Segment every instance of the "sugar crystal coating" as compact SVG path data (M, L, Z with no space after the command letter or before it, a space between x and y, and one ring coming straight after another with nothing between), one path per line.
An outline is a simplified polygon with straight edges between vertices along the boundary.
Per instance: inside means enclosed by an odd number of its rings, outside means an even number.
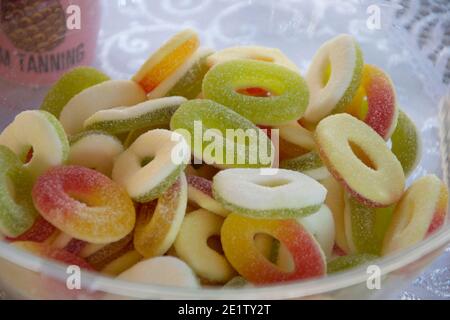
M0 146L0 165L1 169L0 174L0 232L6 236L11 237L16 237L21 235L31 228L38 216L38 212L34 209L31 193L33 182L31 174L24 168L20 160L11 150L4 146Z
M392 145L391 149L392 151L400 162L404 170L405 176L409 176L419 163L421 156L422 143L421 142L420 134L417 128L410 118L402 111L400 111L397 126L391 138Z
M187 184L185 175L182 173L176 182L158 199L156 203L151 203L142 205L139 213L134 236L134 243L136 250L146 258L154 257L165 254L170 248L174 242L179 231L186 211L187 199Z
M267 284L288 281L300 280L306 278L323 276L326 272L325 256L313 236L294 220L274 220L254 219L240 216L235 214L230 214L226 219L222 228L222 243L225 255L230 263L244 278L252 283L259 284ZM254 236L259 233L264 233L270 235L278 240L285 245L293 257L294 263L294 270L290 272L284 271L265 258L257 249L254 243Z
M267 62L248 60L234 60L217 65L206 74L203 84L203 93L205 97L230 108L255 123L261 125L274 125L281 124L301 118L306 109L309 99L309 92L305 81L299 74L284 67ZM247 88L261 88L271 93L270 97L258 97L242 94L237 91Z

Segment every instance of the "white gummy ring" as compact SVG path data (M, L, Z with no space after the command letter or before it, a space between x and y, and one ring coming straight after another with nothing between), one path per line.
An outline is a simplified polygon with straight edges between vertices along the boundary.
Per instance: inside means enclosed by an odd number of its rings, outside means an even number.
M315 123L335 111L347 106L352 101L354 94L358 88L361 81L363 66L363 60L362 53L358 45L352 36L343 34L324 43L319 49L314 57L306 76L306 80L310 91L310 103L303 117L308 121ZM324 86L324 74L329 62L331 65L331 74L328 82Z
M56 118L46 111L34 110L23 112L16 116L15 120L0 134L0 144L10 148L20 159L25 160L27 155L31 147L33 150L33 155L30 162L25 165L29 170L34 178L36 178L49 168L63 164L67 159L69 151L69 143L63 128Z
M213 184L214 197L224 205L224 207L235 213L251 217L269 218L278 219L286 219L306 216L318 211L325 200L326 194L326 189L319 183L305 174L293 171L281 169L277 169L273 175L262 175L260 170L256 169L229 169L220 172L214 177Z
M128 193L135 201L142 202L148 202L157 198L163 194L176 180L184 169L190 158L190 151L186 141L180 134L162 129L156 129L148 132L142 135L124 152L116 159L113 170L112 175L113 180L125 187Z
M93 131L88 131L80 134L71 139L71 145L68 160L68 164L77 165L93 169L102 173L108 176L112 175L111 174L115 158L124 151L123 145L116 137L103 132Z
M63 109L60 116L60 120L68 135L74 135L83 131L83 127L85 120L100 110L126 106L132 106L147 100L145 92L138 84L133 81L127 80L110 80L88 88L84 90L72 98Z
M146 96L150 99L154 99L164 97L189 71L197 62L214 52L212 49L204 48L200 48L178 69L176 71L163 81L154 89Z
M288 68L293 71L300 73L299 69L295 63L294 63L281 52L281 50L274 48L263 47L257 46L241 46L235 47L227 48L216 53L207 58L208 66L212 67L218 64L226 62L232 60L247 59L256 60L267 62L271 62Z
M181 104L188 100L182 97L167 97L143 102L131 107L120 107L103 110L98 111L84 122L84 126L86 130L99 130L114 134L122 133L147 127L153 127L169 125L171 117Z
M188 263L195 272L201 277L215 283L224 283L233 278L236 274L234 270L223 254L220 254L208 246L208 239L213 236L220 236L221 229L224 219L221 217L203 209L187 214L184 220L177 238L174 245L177 255L183 260Z

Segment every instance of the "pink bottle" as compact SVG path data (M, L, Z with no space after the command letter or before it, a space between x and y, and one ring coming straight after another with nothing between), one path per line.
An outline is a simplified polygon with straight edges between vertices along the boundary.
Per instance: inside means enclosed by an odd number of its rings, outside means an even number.
M0 77L17 83L35 86L46 85L54 82L64 73L77 66L91 64L95 57L95 51L100 23L100 0L1 0L0 7Z

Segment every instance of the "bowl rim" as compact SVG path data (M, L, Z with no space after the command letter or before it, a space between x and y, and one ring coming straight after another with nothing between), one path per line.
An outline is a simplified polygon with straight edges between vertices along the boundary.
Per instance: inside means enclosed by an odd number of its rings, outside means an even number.
M252 299L288 299L309 297L326 293L360 284L368 280L367 265L319 278L269 286L245 288L184 288L136 283L117 279L89 271L83 271L81 281L82 289L88 292L102 292L134 299L227 299L231 300ZM380 269L382 277L410 264L431 253L444 248L445 244L450 243L450 226L448 222L440 231L415 245L386 257L374 261L371 265L377 265ZM0 257L28 270L65 282L67 278L67 267L60 263L41 258L20 249L14 247L3 241L0 241Z

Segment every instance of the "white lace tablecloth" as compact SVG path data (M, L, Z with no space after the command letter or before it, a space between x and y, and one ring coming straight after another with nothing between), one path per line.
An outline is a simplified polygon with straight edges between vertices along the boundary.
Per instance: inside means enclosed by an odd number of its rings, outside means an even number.
M302 10L290 10L304 0L289 0L269 2L273 9L267 14L252 15L245 7L250 6L255 10L259 10L256 0L103 0L104 7L102 27L96 64L115 78L127 78L140 66L147 54L156 48L154 41L159 43L184 26L194 27L200 31L203 42L210 46L219 48L232 45L249 43L260 36L259 26L265 25L274 27L269 36L264 38L262 45L276 45L281 37L288 48L294 48L286 54L291 56L303 54L308 57L312 56L313 51L300 48L298 38L306 34L323 39L334 32L330 24L338 22L329 20L330 27L323 23L319 26L314 22L323 20L323 13L328 6L332 5L338 14L351 13L358 6L368 7L371 3L366 4L361 0L341 1L337 0L321 1L305 1L313 4L309 22L305 24ZM383 10L388 10L398 26L408 31L416 41L415 45L419 48L432 66L434 75L438 74L444 89L450 82L450 2L446 0L435 1L393 0L391 1L377 1ZM433 265L401 292L398 299L450 299L450 246ZM27 102L31 103L45 93L38 90L26 93L20 93L22 103L20 107L25 109ZM395 72L401 58L408 55L407 51L390 56L389 64ZM429 123L423 124L422 130L437 129L437 122L432 119ZM10 93L14 86L0 83L0 91ZM7 111L2 111L0 122L10 121L10 115ZM379 55L370 57L382 65L387 58ZM381 38L376 45L378 49L385 50L386 42ZM299 59L299 64L303 71L310 61ZM352 28L358 28L358 20L345 22ZM365 32L357 33L358 39L364 38ZM14 100L14 90L6 100ZM206 13L216 9L213 17ZM431 153L440 151L436 148ZM208 31L203 30L206 25Z

